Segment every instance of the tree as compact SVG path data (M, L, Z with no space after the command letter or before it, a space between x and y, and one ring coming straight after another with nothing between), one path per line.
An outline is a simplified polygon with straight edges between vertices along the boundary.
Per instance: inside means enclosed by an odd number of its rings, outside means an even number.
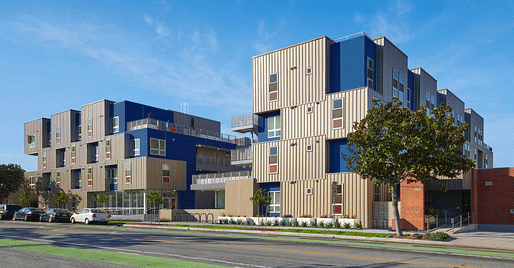
M348 143L351 156L342 156L348 164L348 168L359 174L364 179L373 180L375 184L385 184L389 187L392 197L397 235L403 236L400 224L400 217L398 207L398 187L403 182L420 182L424 184L437 181L439 177L454 178L460 174L469 170L474 166L473 161L462 154L461 147L466 139L462 133L468 128L466 123L458 127L453 125L453 117L451 113L451 107L445 104L437 107L428 116L423 105L420 110L413 112L406 108L402 107L400 102L396 99L385 104L373 99L374 106L369 110L365 118L359 122L355 122L353 126L354 132L348 134ZM438 183L443 187L442 183Z
M12 194L17 192L22 184L24 180L24 175L25 171L19 165L15 164L0 164L0 201Z
M24 204L28 204L30 203L30 199L28 194L24 192L21 192L19 195L19 204L24 205Z
M266 190L261 188L259 188L254 194L254 196L249 199L255 204L258 205L258 218L260 218L260 205L263 204L261 205L265 206L265 214L267 217L267 207L270 205L271 201L271 197L266 194Z
M109 201L109 199L106 194L107 193L102 192L102 193L97 194L92 197L92 198L97 204L97 206L104 204Z
M70 202L70 197L67 193L63 192L60 192L55 195L54 201L60 208L62 204L66 204Z
M146 197L148 201L150 206L155 210L155 205L160 206L160 205L165 203L165 202L162 198L161 194L157 191L150 191Z

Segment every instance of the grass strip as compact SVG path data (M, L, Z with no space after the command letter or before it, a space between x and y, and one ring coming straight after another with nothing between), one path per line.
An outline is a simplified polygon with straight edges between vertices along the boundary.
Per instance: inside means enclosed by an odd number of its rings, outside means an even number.
M138 267L195 267L202 268L221 267L221 266L177 260L159 257L132 254L99 250L60 246L51 245L44 243L22 240L0 239L0 247L6 247L16 249L66 257L85 260L94 261L117 264Z
M277 230L277 232L286 232L299 233L318 234L339 235L353 236L372 237L385 237L389 235L390 234L384 233L370 233L364 232L344 231L322 230L297 229L280 229L282 230Z

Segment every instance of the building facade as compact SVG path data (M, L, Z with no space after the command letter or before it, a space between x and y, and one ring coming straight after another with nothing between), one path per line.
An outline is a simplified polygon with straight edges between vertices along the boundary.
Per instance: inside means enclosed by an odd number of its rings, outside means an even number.
M148 191L160 191L166 202L164 208L178 208L211 207L214 202L214 194L191 191L192 178L193 174L226 171L232 171L230 153L236 146L234 139L220 134L220 122L169 110L152 107L128 101L116 102L103 100L83 105L80 111L70 110L52 115L50 119L42 118L25 123L25 154L38 156L38 171L27 172L26 177L30 188L38 189L43 195L50 196L58 192L67 192L73 198L67 208L74 209L102 205L113 215L145 215L149 207L145 197ZM106 204L95 204L94 196L105 192L109 200ZM47 206L55 205L52 198L44 201L42 205Z
M390 227L392 218L391 198L385 187L375 185L370 181L361 179L359 175L348 171L340 153L347 152L347 134L352 131L353 122L361 120L372 105L372 98L387 102L397 97L410 110L418 110L422 105L426 105L427 114L441 103L448 102L454 111L455 125L468 122L467 141L462 153L475 160L479 168L492 168L492 150L483 141L483 119L471 109L466 109L463 102L447 89L438 90L437 81L421 67L409 69L407 56L385 37L371 39L363 32L346 37L333 40L325 36L253 57L253 114L254 118L245 124L240 124L240 117L232 118L232 129L242 133L252 131L257 137L257 142L253 144L252 176L259 187L267 190L272 198L270 216L351 217L359 218L365 227L379 226ZM471 174L463 174L459 178L445 181L446 186L455 192L453 199L469 198ZM426 193L426 199L437 197L440 192L434 189L434 193ZM462 213L464 208L455 208L455 213ZM434 207L442 205L434 201Z

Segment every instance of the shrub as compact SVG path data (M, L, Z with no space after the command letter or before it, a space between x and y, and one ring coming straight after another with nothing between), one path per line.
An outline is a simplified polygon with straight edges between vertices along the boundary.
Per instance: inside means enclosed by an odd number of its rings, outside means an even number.
M267 224L263 221L261 221L260 224L261 226L265 226Z
M350 223L344 223L343 228L346 229L350 229L351 228Z
M339 220L336 220L334 223L334 227L337 228L341 228L341 224L340 224Z
M232 217L234 216L230 214L227 216Z
M289 215L284 215L281 217L286 218L292 218L292 215L287 214Z
M438 232L434 233L430 233L427 235L427 239L429 240L436 241L442 241L447 238L449 238L449 235L447 233L441 232Z
M317 227L317 223L315 218L314 220L311 221L310 224L311 227Z
M324 226L327 228L332 228L333 227L333 223L331 222L328 223Z
M286 224L285 220L282 219L280 222L280 226L286 226Z
M355 224L354 222L354 228L357 229L362 229L362 224L360 222L356 222Z
M414 233L416 234L413 234L414 238L419 239L420 239L424 236L418 233Z
M272 222L270 221L266 221L266 226L271 226L272 224Z
M234 219L230 219L230 224L236 224L236 221Z
M301 218L312 218L312 215L302 215Z
M278 219L274 219L273 224L273 226L279 226L279 222Z
M325 225L323 221L319 222L319 227L321 227L321 228L325 227Z
M224 217L227 215L224 213L221 215Z
M246 225L252 225L252 220L248 218L246 220Z
M301 227L307 227L307 222L305 221L303 221L301 225Z
M229 224L229 220L228 219L224 219L222 220L224 224Z
M159 219L159 222L170 222L170 220L168 219Z
M290 223L290 225L295 227L299 227L299 224L296 218L294 218Z
M321 218L328 218L328 215L322 215Z
M241 225L242 224L242 220L241 219L237 219L236 224Z

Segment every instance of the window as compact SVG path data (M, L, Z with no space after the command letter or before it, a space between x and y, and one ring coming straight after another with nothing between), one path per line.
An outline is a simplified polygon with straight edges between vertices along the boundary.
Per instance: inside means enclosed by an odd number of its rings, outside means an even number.
M92 167L88 167L87 170L87 180L88 186L92 186L93 184L93 178Z
M58 125L56 128L56 143L59 144L61 139L61 133L60 128Z
M108 139L107 141L106 139L105 151L106 155L106 159L110 159L111 157L111 146L110 139Z
M399 99L402 103L404 99L404 97L403 92L401 91L399 91Z
M46 168L47 166L47 153L45 150L42 154L43 168Z
M126 184L130 184L131 182L131 165L130 163L126 163L125 172L125 180Z
M404 85L403 74L401 73L399 73L399 90L400 92L404 92Z
M150 138L150 146L151 144L150 150L150 154L155 155L165 156L166 155L165 148L165 140L155 139Z
M279 138L281 135L281 122L280 115L276 115L278 116L273 116L268 118L268 138Z
M131 141L131 154L132 156L136 156L140 155L140 139L135 139Z
M75 173L74 180L75 178L75 189L81 189L81 172L80 170L76 170Z
M33 135L28 135L27 140L27 142L29 146L29 148L34 148L35 146L35 136Z
M79 126L76 126L76 140L79 141L81 140L81 125L77 125Z
M162 166L162 182L165 183L169 183L170 181L170 164L168 163L163 163Z
M411 98L410 94L410 90L408 87L406 92L405 96L406 94L406 99L407 107L410 107L410 102Z
M334 101L333 99L332 118L332 123L333 129L337 129L342 128L344 127L343 122L343 99L335 99Z
M275 74L271 74L269 77L269 101L274 101L278 100L278 78L276 72Z
M312 107L307 107L307 113L312 113Z
M77 147L73 146L71 148L71 164L75 164L76 162L76 148Z
M343 192L343 186L340 184L338 184L337 187L337 193L334 199L333 207L334 211L334 214L339 215L343 214Z
M60 171L56 171L56 185L59 189L61 186L61 176Z
M311 74L312 72L312 68L307 68L307 74Z
M62 167L64 167L66 164L65 153L65 149L58 149L60 150L56 150L57 162L57 166Z
M29 188L32 189L36 189L36 181L35 177L31 176L30 178L29 176Z
M93 128L92 124L92 120L90 117L87 122L87 129L88 137L92 137L92 132Z
M312 151L312 145L307 145L307 149L306 147L307 151Z
M372 59L371 58L367 58L367 84L368 88L373 89L373 77L374 63Z
M98 144L96 143L92 144L91 145L91 163L95 163L98 162Z
M392 82L393 94L393 98L397 98L398 96L398 71L394 69L393 70L393 77Z
M281 194L280 191L270 191L269 193L269 197L271 197L271 201L269 207L269 212L272 213L280 213Z
M306 190L306 194L307 194L311 195L312 193L312 188L307 188Z
M278 147L274 146L276 147L270 147L269 150L269 172L270 174L274 174L278 173Z
M118 133L119 131L119 116L115 116L117 117L111 118L110 123L110 133Z

